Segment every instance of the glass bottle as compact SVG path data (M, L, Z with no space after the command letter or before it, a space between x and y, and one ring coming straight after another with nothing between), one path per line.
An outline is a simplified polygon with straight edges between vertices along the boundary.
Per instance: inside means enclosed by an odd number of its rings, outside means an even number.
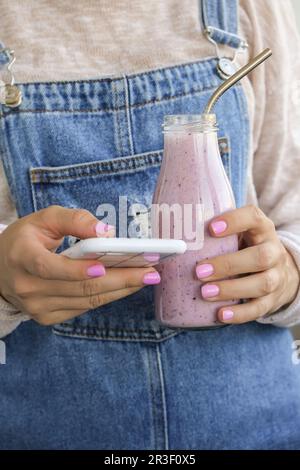
M204 114L202 115L171 115L165 116L163 128L164 136L164 155L153 199L152 212L152 236L158 238L183 239L187 244L187 250L185 254L169 258L161 262L157 269L161 275L161 283L155 287L155 301L156 317L159 322L172 328L212 328L225 325L218 322L217 315L218 308L236 303L236 301L223 301L213 302L205 300L201 297L201 283L196 277L195 269L197 262L238 250L238 239L236 235L219 238L212 237L208 231L208 224L215 217L236 207L233 192L222 162L218 145L216 119L215 114Z

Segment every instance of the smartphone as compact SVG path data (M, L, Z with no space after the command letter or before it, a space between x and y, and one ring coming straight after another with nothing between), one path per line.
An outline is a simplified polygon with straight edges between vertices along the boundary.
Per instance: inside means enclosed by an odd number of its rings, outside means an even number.
M154 266L165 259L169 257L184 253L187 247L185 242L181 240L168 239L124 238L91 238L79 241L69 248L61 253L63 255L73 259L98 259L105 267L143 267Z

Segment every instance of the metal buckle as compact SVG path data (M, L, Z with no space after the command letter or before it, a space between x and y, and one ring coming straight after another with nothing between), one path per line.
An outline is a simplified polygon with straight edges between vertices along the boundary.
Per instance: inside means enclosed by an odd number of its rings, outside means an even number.
M9 74L9 78L8 82L3 82L5 81L0 80L0 103L5 105L9 107L16 107L20 105L22 101L22 94L18 87L15 84L15 79L13 73L11 69L16 59L14 53L14 51L8 48L0 48L0 53L6 52L10 57L8 64L5 64L6 70Z
M245 52L245 50L249 47L247 42L243 40L239 48L235 50L234 54L232 58L226 57L221 54L218 43L210 36L212 31L211 27L207 27L204 32L208 40L215 46L216 54L218 60L217 67L217 71L220 77L225 80L234 74L237 70L235 63L237 57L241 52Z

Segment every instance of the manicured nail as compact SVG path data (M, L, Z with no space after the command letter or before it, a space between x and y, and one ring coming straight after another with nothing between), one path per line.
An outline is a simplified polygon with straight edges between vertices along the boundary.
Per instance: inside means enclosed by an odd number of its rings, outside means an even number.
M108 232L112 230L114 230L115 227L111 225L104 223L100 221L95 225L95 229L97 236L105 234Z
M143 283L147 285L152 285L159 284L160 280L161 280L160 276L158 272L149 272L151 273L146 273L143 278Z
M144 257L145 261L152 262L158 262L160 259L160 254L152 253L144 253Z
M222 313L222 319L225 321L231 320L233 318L234 314L235 313L231 310L223 310Z
M211 227L213 231L215 234L219 234L225 231L227 227L227 223L225 221L221 220L220 221L216 221L211 223Z
M216 285L211 284L207 284L203 286L202 285L201 290L202 295L204 298L208 298L217 296L219 293L219 287Z
M98 264L96 265L90 266L87 270L87 272L88 276L95 277L100 277L105 275L106 274L105 267L102 265Z
M198 265L196 268L196 274L199 279L201 279L210 276L214 271L214 269L212 265L210 264L201 264L203 265Z

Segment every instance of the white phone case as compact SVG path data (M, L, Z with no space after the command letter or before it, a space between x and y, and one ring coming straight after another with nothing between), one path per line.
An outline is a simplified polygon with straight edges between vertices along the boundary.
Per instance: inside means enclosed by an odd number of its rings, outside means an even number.
M60 254L73 259L95 259L99 260L107 267L141 267L154 266L167 257L182 254L186 251L186 243L181 240L163 239L119 238L89 238L91 239L82 240L77 243Z

